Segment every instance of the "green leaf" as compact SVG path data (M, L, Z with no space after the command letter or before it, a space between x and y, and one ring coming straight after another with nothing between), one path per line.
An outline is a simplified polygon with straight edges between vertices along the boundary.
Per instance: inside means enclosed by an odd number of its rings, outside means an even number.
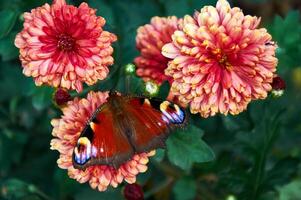
M162 99L166 99L169 93L170 89L170 85L168 81L165 81L160 87L159 92L157 96Z
M108 4L103 1L99 1L91 0L89 1L89 5L92 9L93 8L97 9L97 15L100 16L104 17L106 21L106 25L111 26L111 27L114 26L114 16L112 8L108 6Z
M240 128L240 124L237 119L236 121L233 116L223 116L220 118L222 118L224 125L225 126L227 130L232 131L234 132L239 130Z
M14 39L16 35L16 33L10 33L9 35L0 40L0 54L2 58L3 61L8 61L14 59L18 57L18 50L14 45Z
M1 93L0 97L0 101L8 100L13 97L15 96L19 96L27 94L30 89L30 87L34 85L32 79L28 78L27 78L22 74L22 70L20 66L13 64L9 62L2 62L1 64L0 77L0 91L6 91Z
M75 200L79 200L86 199L93 200L110 199L114 199L118 200L119 199L123 199L122 195L120 188L113 188L115 189L110 188L107 190L103 192L95 191L97 190L93 190L90 188L86 188L88 189L82 189L77 191L79 192L75 194L74 197Z
M272 25L269 29L273 37L273 40L277 42L278 47L277 52L277 57L279 58L279 62L278 66L280 66L280 71L288 67L298 67L301 63L300 59L301 49L301 32L300 13L297 11L290 11L284 19L278 16L276 16Z
M14 25L16 21L17 17L17 13L15 11L9 10L2 10L4 11L0 11L0 25L1 23L0 30L0 39L9 34L8 33L10 32Z
M166 12L166 16L176 15L176 16L181 18L187 14L192 15L196 10L199 11L203 6L208 5L215 5L216 1L210 0L201 0L203 1L197 0L160 0L160 2L164 5Z
M256 123L254 129L249 132L240 132L237 136L238 145L243 152L245 156L252 164L249 168L247 173L248 178L244 184L244 193L243 195L252 197L250 199L258 199L262 194L268 187L270 179L265 179L267 176L267 169L268 157L273 146L279 135L279 127L281 120L280 116L284 113L281 109L270 111L274 113L272 114L269 113L271 107L266 102L263 109L258 109L257 111L260 115L260 122ZM270 173L271 179L273 179L273 173ZM262 112L258 112L259 110Z
M178 17L182 17L186 14L188 14L190 9L188 3L188 1L184 0L165 0L161 2L165 4L164 5L166 10L166 14L169 15L176 15Z
M129 90L131 94L142 94L144 89L145 84L144 84L143 80L135 75L126 75L126 80L125 80L128 85L129 85L129 89L127 90Z
M300 192L301 190L301 180L296 180L280 188L278 188L279 198L279 200L300 200L301 198Z
M1 186L2 190L2 196L7 199L18 199L25 200L29 199L33 200L40 199L38 196L38 194L44 195L34 186L35 185L29 184L21 180L13 178L12 178L2 182Z
M248 2L255 3L263 3L269 0L247 0Z
M22 151L28 138L28 135L23 132L18 131L18 130L5 129L0 132L0 162L1 164L0 168L2 172L5 172L10 170L12 165L15 164L20 163L21 158L23 151Z
M20 198L25 196L29 193L28 188L26 183L20 180L16 179L10 179L6 181L2 184L2 190L4 190L5 191L3 196L6 198Z
M157 149L156 152L155 156L154 156L150 159L156 160L154 161L161 162L164 158L165 154L165 150L163 149Z
M189 170L195 162L201 163L204 162L208 162L214 160L215 158L214 152L211 149L201 138L203 131L195 126L191 125L185 129L179 130L172 134L167 141L167 154L170 161L177 166L185 170Z
M152 17L160 14L159 9L157 5L151 1L147 0L136 1L130 0L125 0L121 1L109 1L114 11L114 16L115 22L114 31L118 36L118 40L116 43L118 53L116 57L116 62L122 65L126 65L127 63L131 63L138 54L137 49L133 46L135 43L135 38L137 33L136 31L139 26L149 23L151 18Z
M43 87L37 87L34 92L33 96L32 103L35 109L40 110L41 110L47 107L51 104L52 100L52 96L53 92L52 88L45 86L41 86Z
M56 199L67 199L65 198L69 195L67 194L72 194L79 190L81 186L73 179L70 179L65 170L64 170L57 168L55 171L53 176L54 182L55 195Z
M265 180L271 187L274 185L281 185L289 181L292 176L294 176L295 173L298 169L298 165L300 161L299 159L288 157L281 159L275 163L273 167L272 168L268 170L266 175Z
M173 188L173 192L176 200L191 200L195 199L196 193L196 189L197 189L195 180L191 177L184 177L180 179L178 179Z
M271 192L268 192L264 194L261 195L258 200L268 200L277 199L277 193L273 191L269 191Z

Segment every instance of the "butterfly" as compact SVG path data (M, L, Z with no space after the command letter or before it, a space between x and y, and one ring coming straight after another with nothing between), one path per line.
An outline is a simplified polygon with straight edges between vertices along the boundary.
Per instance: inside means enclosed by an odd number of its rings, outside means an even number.
M187 115L184 109L168 101L164 101L154 98L150 99L143 97L134 97L127 95L122 95L116 92L110 92L107 102L100 106L93 114L87 122L80 135L74 148L72 158L74 168L84 170L89 166L100 165L108 165L118 169L121 164L131 159L134 154L148 152L154 149L165 147L165 141L173 128L183 126L187 120Z

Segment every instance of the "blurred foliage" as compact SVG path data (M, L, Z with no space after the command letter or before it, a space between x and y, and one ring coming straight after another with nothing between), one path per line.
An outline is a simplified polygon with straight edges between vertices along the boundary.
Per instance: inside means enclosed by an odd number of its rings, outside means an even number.
M295 180L297 181L292 181L292 182L280 188L279 187L279 191L280 195L279 200L287 200L296 199L300 198L301 185L301 181L299 180Z
M173 133L167 142L167 150L158 150L156 156L152 157L148 172L138 175L138 182L143 186L146 199L206 200L235 199L268 200L272 199L287 200L301 200L301 122L300 118L301 108L301 33L300 12L292 10L281 18L275 10L272 18L264 18L264 23L279 46L277 54L279 60L278 73L287 81L287 89L283 97L277 99L269 98L264 101L252 102L246 111L237 116L219 116L203 119L196 115L191 115L188 126ZM49 150L51 135L50 120L62 114L52 104L53 89L48 87L36 87L31 78L24 77L18 58L18 51L13 44L15 35L22 29L22 13L45 3L45 0L16 0L8 1L0 0L0 92L0 199L44 200L59 199L64 200L122 199L122 186L101 193L93 190L86 184L80 184L69 178L66 171L58 168L56 162L59 153ZM204 5L215 4L217 0L125 0L121 1L97 0L88 0L89 5L98 9L98 14L106 18L107 22L106 29L118 34L118 41L114 45L115 64L110 68L109 78L89 88L85 88L82 97L90 90L109 90L114 88L122 92L137 94L144 93L144 82L134 75L125 74L125 65L133 61L138 52L135 48L136 29L141 25L148 23L151 17L156 15L161 16L174 15L181 17L186 14L192 14L194 10L198 10ZM265 10L264 5L276 2L267 0L251 1L259 7L258 12ZM166 82L159 91L159 97L163 98L167 96L169 86ZM255 14L247 6L242 8L246 14ZM79 5L79 0L69 0L70 4ZM238 1L239 5L246 5L246 1Z
M278 49L277 51L279 60L279 65L282 68L288 68L292 67L301 66L301 62L300 58L301 52L301 34L300 13L296 11L288 12L288 15L284 19L279 16L276 16L270 29L275 41L277 41Z

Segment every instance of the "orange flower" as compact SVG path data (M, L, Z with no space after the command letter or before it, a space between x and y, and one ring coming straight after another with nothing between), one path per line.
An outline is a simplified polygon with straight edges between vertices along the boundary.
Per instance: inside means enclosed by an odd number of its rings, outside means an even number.
M134 183L136 180L136 175L147 170L148 157L154 155L155 151L144 153L134 155L131 160L121 165L118 169L114 169L113 167L105 165L97 165L88 167L84 170L74 169L72 162L72 157L73 149L76 145L79 136L87 121L98 107L105 103L108 96L108 92L90 92L85 100L76 98L72 101L68 102L66 107L63 108L63 116L59 119L53 119L51 123L53 127L52 135L55 137L51 142L51 149L60 151L60 156L57 162L60 168L69 170L67 175L81 183L88 182L92 188L102 191L106 190L109 185L116 187L124 180L129 183Z
M166 44L172 41L171 36L178 27L178 20L175 16L166 18L164 17L153 17L150 24L146 24L138 29L136 39L136 44L137 48L141 53L140 57L136 57L134 61L137 67L137 71L136 72L138 76L142 77L144 81L154 81L159 84L166 80L170 80L170 78L164 74L164 70L167 68L167 64L170 59L164 57L161 53L161 48Z
M113 59L111 56L113 49L110 44L116 40L115 35L102 29L105 23L104 18L95 16L96 10L90 8L86 3L82 3L78 8L71 5L66 5L65 0L55 0L52 5L46 4L41 7L31 10L31 13L24 13L24 28L16 37L15 44L20 50L20 58L23 68L23 73L27 76L31 76L34 78L36 85L47 84L56 87L62 87L68 89L76 89L78 92L82 90L82 83L84 82L89 85L93 85L99 80L105 79L109 71L107 66L113 64Z
M205 6L200 12L196 12L193 17L186 15L183 21L183 27L172 35L172 42L165 45L162 49L162 54L168 58L173 59L169 63L168 67L165 71L166 75L173 76L173 81L171 91L183 104L190 104L190 109L192 113L199 113L204 117L212 116L219 112L223 114L237 114L246 109L249 102L253 99L263 99L267 97L268 92L272 89L271 85L276 68L277 62L275 55L276 46L272 40L271 35L263 28L257 29L261 19L247 15L245 16L239 8L231 8L229 4L226 0L218 0L216 7L210 6Z

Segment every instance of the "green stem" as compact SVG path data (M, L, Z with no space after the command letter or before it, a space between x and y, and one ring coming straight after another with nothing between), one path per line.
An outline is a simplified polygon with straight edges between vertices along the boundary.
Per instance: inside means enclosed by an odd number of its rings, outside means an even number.
M201 199L211 200L215 200L218 199L215 195L214 193L210 192L210 189L206 187L209 185L199 184L197 186L197 196Z
M158 184L150 190L144 193L146 194L144 196L146 200L148 198L150 197L163 189L169 186L174 180L174 178L172 177L168 177L166 180Z
M39 190L37 190L36 193L38 195L42 198L46 200L53 200L53 199L41 191Z
M130 85L131 87L130 83L131 77L130 75L126 75L125 80L125 84L126 94L130 94L131 92L131 88Z
M156 161L151 162L160 170L164 172L166 174L173 177L178 178L182 176L183 175L182 171L169 164L165 162L160 162L160 163Z
M160 163L154 160L152 160L152 162L155 166L157 168L164 173L167 177L164 181L158 184L150 190L145 193L145 199L149 198L150 197L154 194L162 190L172 184L174 180L175 180L182 176L183 173L181 171L165 162L160 162Z
M33 193L34 194L38 195L39 196L43 199L48 200L53 200L53 199L39 189L33 185L28 185L28 187L29 191Z
M252 199L254 200L258 199L260 187L262 184L263 178L264 180L266 162L269 151L274 143L277 136L279 124L279 120L278 120L281 114L284 110L282 109L271 118L266 120L265 124L265 130L263 131L266 135L265 141L263 143L263 149L260 154L258 163L257 168L255 166L255 178L254 187L252 195ZM265 111L265 116L267 116L266 112L266 108ZM265 108L267 107L266 105Z
M266 159L268 151L266 147L266 145L263 150L261 155L260 156L258 166L256 170L255 168L255 179L253 192L252 199L256 200L257 198L260 185L261 185L264 174L265 165L266 163Z

